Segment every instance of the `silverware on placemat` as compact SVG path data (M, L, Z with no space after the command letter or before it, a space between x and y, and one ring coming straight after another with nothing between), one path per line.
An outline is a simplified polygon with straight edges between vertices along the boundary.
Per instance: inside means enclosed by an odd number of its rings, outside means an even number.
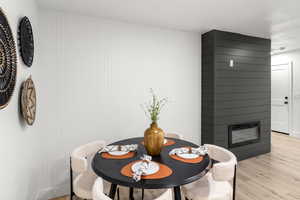
M138 145L136 144L133 144L129 145L110 145L106 146L99 151L99 153L109 152L120 151L129 152L136 151L138 147Z
M201 146L197 148L188 147L184 147L172 149L169 153L169 155L174 155L185 154L189 153L191 154L195 154L201 156L206 155L208 152L208 148L205 146Z
M137 182L141 180L141 176L146 174L149 167L150 161L151 163L152 157L148 155L146 155L144 154L141 158L142 161L140 165L139 164L139 168L135 171L133 171L133 179Z

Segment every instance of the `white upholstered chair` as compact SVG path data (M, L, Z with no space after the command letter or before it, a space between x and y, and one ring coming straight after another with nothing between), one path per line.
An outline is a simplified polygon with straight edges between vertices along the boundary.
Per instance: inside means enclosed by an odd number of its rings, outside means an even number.
M152 200L172 200L173 196L172 198L172 190L170 189L168 189L159 196Z
M103 179L99 177L100 178L97 178L93 186L93 200L111 200L111 198L110 198L104 194L103 189Z
M183 139L183 136L180 134L170 133L166 133L165 136L166 137L178 139Z
M77 197L79 197L83 199L92 199L92 188L96 179L97 179L97 175L95 174L91 168L91 161L93 157L97 151L105 146L105 142L103 141L95 141L81 146L75 149L72 153L70 159L70 178L71 196L71 200L74 194L74 192ZM75 172L78 174L73 180L73 172Z
M237 161L236 157L233 153L226 149L215 145L211 145L205 144L208 148L208 153L210 157L219 162L214 164L210 172L205 176L199 180L193 183L183 186L182 190L186 198L190 200L228 200L235 199L235 189L236 171ZM230 182L233 180L233 188Z

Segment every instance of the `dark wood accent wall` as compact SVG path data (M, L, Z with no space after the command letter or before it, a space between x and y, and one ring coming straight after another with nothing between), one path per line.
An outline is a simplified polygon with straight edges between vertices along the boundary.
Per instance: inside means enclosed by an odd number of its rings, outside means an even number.
M214 30L202 35L202 144L207 143L214 144L228 148L228 126L231 125L257 121L261 121L261 137L260 142L230 149L234 153L237 155L239 160L265 153L270 152L270 135L271 131L270 127L271 107L271 59L270 55L271 45L271 41L268 39L254 37L228 32ZM230 67L230 60L234 60L234 67Z

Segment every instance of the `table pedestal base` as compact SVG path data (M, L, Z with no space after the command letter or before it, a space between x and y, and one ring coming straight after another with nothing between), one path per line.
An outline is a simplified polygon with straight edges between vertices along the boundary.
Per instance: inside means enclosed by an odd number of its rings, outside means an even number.
M178 187L174 187L174 196L175 200L181 200L181 191L180 186L176 186Z
M174 196L175 200L181 200L181 191L180 186L176 186L178 187L174 187ZM115 196L117 189L117 184L111 184L111 186L109 196L112 200L113 198L114 200ZM134 188L130 187L129 195L129 199L132 200L134 200L133 193L133 189ZM144 196L144 189L142 189L142 199Z
M110 193L109 191L109 196L112 200L113 198L114 200L115 196L117 189L117 184L111 184Z
M129 199L132 200L134 200L133 192L134 188L130 187L129 195Z

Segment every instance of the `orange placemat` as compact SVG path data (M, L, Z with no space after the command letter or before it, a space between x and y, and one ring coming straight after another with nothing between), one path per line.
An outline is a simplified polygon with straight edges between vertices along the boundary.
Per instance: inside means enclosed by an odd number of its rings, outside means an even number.
M174 140L168 139L167 138L167 143L163 145L166 146L170 146L176 143ZM144 145L144 141L140 142Z
M120 156L115 156L105 152L103 153L101 153L101 155L103 158L110 159L126 159L131 158L135 156L135 152L130 152L124 155Z
M176 160L187 163L191 163L196 164L194 163L199 163L203 160L203 156L199 156L198 158L192 159L185 159L180 157L176 155L170 155L170 157Z
M160 163L158 163L160 168L158 172L154 174L145 176L142 176L142 179L160 179L165 178L169 176L173 173L172 169L165 165ZM132 165L141 160L138 160L130 163L124 166L121 170L121 174L125 176L132 177L133 175L133 173L131 169Z
M166 146L170 146L176 143L174 140L168 139L167 138L167 143L163 145Z

